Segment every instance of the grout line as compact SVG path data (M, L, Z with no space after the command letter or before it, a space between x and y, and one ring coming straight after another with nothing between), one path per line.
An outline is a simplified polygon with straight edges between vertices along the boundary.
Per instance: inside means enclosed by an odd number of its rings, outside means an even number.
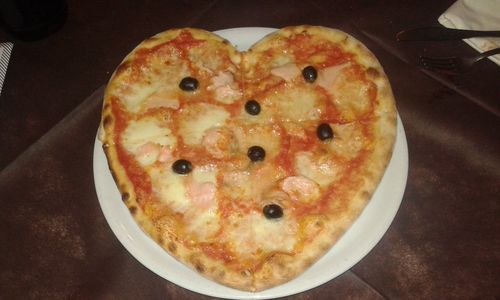
M349 271L350 272L362 282L370 288L375 292L382 298L385 299L390 299L378 289L362 277L356 272L355 272L352 267Z

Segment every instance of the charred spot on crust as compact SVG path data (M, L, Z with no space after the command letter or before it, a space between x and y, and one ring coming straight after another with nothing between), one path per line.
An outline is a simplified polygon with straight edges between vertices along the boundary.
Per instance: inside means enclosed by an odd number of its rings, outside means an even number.
M308 258L304 260L303 263L304 266L311 266L315 261L315 260L311 258Z
M226 39L225 38L222 42L223 44L228 45L231 43Z
M151 37L149 38L144 41L145 43L149 42L153 42L159 39L157 38L159 37L152 36L154 37Z
M245 277L247 277L251 276L251 271L247 269L246 269L242 271L241 270L240 274Z
M123 194L122 192L122 201L126 201L130 198L130 194L128 192L124 192ZM132 212L132 208L134 208L134 212L136 208L134 207L129 208L131 209Z
M170 252L175 253L177 249L177 245L173 242L172 241L167 244L167 248Z
M115 74L117 76L122 73L126 71L130 66L131 65L130 61L124 61L126 62L122 62L116 69Z
M366 191L363 191L361 196L364 200L368 200L370 198L370 194L369 192L365 190Z
M376 69L372 67L370 67L366 70L366 74L367 74L369 78L374 79L378 78L380 75L379 71Z
M137 212L137 208L136 206L133 206L129 207L129 210L132 215L135 215Z
M103 122L103 126L105 127L109 127L112 123L113 122L113 118L109 115L108 114L105 118L104 116Z
M118 182L118 178L114 170L112 169L110 169L111 174L113 179L117 184Z
M225 271L224 270L220 270L217 274L218 277L222 279L223 278L225 277Z
M204 265L199 261L196 261L194 265L196 270L200 273L204 273L205 269Z
M330 249L331 247L332 246L326 243L322 243L321 245L320 243L320 248L322 251L326 251Z
M317 227L323 227L324 225L323 221L319 220L317 220L314 225Z

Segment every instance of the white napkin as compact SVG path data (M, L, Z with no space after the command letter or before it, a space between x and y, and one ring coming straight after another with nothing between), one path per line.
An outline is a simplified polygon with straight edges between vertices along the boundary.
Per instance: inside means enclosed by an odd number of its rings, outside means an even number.
M2 90L2 89L7 70L8 65L10 58L11 52L13 47L13 43L9 42L4 42L6 43L0 43L0 95Z
M438 21L444 26L450 28L474 30L500 30L500 0L458 0L447 10L439 17ZM472 38L463 40L479 52L483 52L495 48L500 47L500 38ZM500 65L500 54L488 57L497 64Z

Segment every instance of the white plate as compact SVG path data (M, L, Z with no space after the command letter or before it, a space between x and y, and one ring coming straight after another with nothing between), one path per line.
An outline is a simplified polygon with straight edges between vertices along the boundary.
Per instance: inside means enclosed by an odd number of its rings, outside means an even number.
M295 294L318 286L336 277L349 269L363 258L380 240L390 225L401 203L407 179L408 165L408 153L406 137L402 123L398 115L397 137L392 157L385 174L378 188L367 206L361 215L353 225L330 251L304 273L295 279L282 285L257 293L244 292L223 286L203 277L174 259L151 239L140 229L123 203L109 170L101 142L96 138L94 148L94 179L98 198L105 217L113 232L128 251L145 266L160 276L184 288L203 294L216 297L235 299L265 299L285 296ZM218 31L216 33L231 41L240 50L244 50L263 36L276 29L253 27L251 28L237 28Z

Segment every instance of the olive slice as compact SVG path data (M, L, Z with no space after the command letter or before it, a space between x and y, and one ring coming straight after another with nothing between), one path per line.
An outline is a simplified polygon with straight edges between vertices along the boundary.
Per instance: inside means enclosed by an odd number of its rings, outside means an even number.
M198 80L194 78L190 77L186 77L182 79L179 85L179 88L185 91L195 91L198 87Z
M192 170L192 165L190 161L184 159L180 159L176 161L175 161L172 166L172 169L175 173L183 175L190 173Z
M317 79L317 71L314 67L310 66L306 66L302 71L302 74L306 82L312 83L313 82Z
M251 161L255 162L258 161L263 161L265 157L266 154L264 149L262 147L258 146L253 146L248 149L247 155Z
M275 204L268 204L263 207L263 213L266 218L271 219L281 218L283 215L283 210L279 205Z
M250 100L246 102L245 107L246 112L251 115L257 115L260 113L261 109L260 104L255 100Z
M321 123L317 128L316 132L319 139L323 141L330 139L332 139L334 135L333 131L329 124L325 123Z

